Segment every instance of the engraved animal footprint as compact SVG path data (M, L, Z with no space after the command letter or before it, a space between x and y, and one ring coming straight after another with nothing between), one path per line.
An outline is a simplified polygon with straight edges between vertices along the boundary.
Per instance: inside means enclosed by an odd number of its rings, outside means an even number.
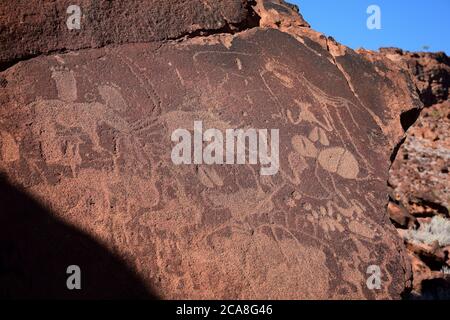
M338 214L333 212L332 208L327 208L323 206L319 206L318 210L312 210L312 214L307 216L310 221L314 221L314 220L318 221L318 225L322 228L323 231L327 232L333 232L335 231L342 232L345 230L342 224L342 217Z
M359 164L351 152L341 147L328 147L330 143L324 129L318 127L314 127L307 137L300 135L294 136L291 141L293 147L296 152L302 156L308 158L316 158L322 168L329 172L337 174L346 179L354 179L358 176L359 170Z

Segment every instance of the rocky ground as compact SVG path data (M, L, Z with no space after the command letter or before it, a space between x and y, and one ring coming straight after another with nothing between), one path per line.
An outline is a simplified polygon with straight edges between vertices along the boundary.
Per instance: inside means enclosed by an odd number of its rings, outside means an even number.
M412 268L414 276L414 289L412 293L412 297L439 298L450 298L450 177L449 173L450 161L450 102L448 92L450 84L450 59L443 53L434 54L428 53L397 53L405 61L416 80L416 84L425 107L420 114L417 120L408 130L404 141L390 170L389 184L392 189L391 201L389 205L389 214L396 225L407 246L412 263Z
M341 299L392 299L446 295L445 266L449 262L448 244L448 58L443 54L414 54L395 49L354 51L311 29L295 7L279 0L235 1L163 0L124 2L81 0L85 16L82 30L68 31L65 26L67 1L37 2L31 6L29 1L18 1L14 7L0 3L0 201L5 209L0 212L0 295L10 297L107 298L138 297L142 298ZM174 165L170 158L171 134L177 128L191 129L194 120L202 120L208 128L280 128L280 171L275 176L259 176L260 165ZM78 263L86 276L83 291L67 291L64 286L66 266ZM380 270L381 284L377 289L367 283L374 266Z
M448 93L450 82L450 59L443 53L412 53L393 48L385 48L376 53L360 50L361 54L368 56L372 60L377 60L377 55L387 58L398 64L410 73L424 106L423 110L411 111L403 115L403 126L407 130L403 140L394 154L388 182L391 190L388 212L392 221L406 244L412 265L413 275L413 289L409 296L413 298L450 298L450 286L450 181L449 171L450 161L450 102Z
M388 209L390 216L407 245L412 262L414 277L414 295L423 295L433 297L449 297L450 263L450 219L449 215L450 187L449 169L450 161L450 102L446 101L431 106L423 110L417 122L409 129L404 143L401 147L390 171L389 183L393 190ZM435 283L435 287L429 283Z

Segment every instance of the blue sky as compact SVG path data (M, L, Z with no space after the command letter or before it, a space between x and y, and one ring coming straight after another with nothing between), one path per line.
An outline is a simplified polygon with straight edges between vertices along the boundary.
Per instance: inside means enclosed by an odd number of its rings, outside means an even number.
M333 36L336 40L354 49L361 47L374 50L379 48L392 46L411 51L444 51L450 56L450 0L286 0L298 5L302 14L315 30L322 32L329 36ZM378 5L381 10L381 30L369 30L365 24L369 15L365 12L370 5ZM429 50L424 50L424 46L428 46Z

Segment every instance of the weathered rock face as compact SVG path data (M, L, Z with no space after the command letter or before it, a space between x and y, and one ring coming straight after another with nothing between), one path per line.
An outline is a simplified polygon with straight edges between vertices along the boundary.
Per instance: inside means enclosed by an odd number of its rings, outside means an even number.
M159 298L292 298L297 299L320 298L398 298L408 285L410 268L400 239L386 214L389 155L403 134L399 113L421 106L409 77L403 74L393 80L389 63L375 63L309 29L294 9L280 1L261 1L251 11L247 2L236 1L231 16L223 21L255 21L255 11L265 25L173 41L161 41L168 37L165 30L127 22L129 30L154 36L139 40L147 43L102 47L41 56L17 63L1 73L0 108L0 169L12 186L23 190L43 205L52 216L83 231L122 259ZM273 176L260 176L260 165L175 165L171 159L171 135L176 128L193 129L194 121L203 121L204 130L214 128L223 131L230 128L279 129L280 170ZM10 261L9 269L14 276L0 278L8 296L56 296L65 288L59 277L46 276L52 291L30 286L21 278L25 273L30 280L43 276L28 269L24 261L29 261L19 239L0 233L0 246L6 245L13 250L0 250L1 261ZM91 268L60 253L71 249L55 244L34 253L35 260L46 261L57 273L60 267L79 263L82 270ZM153 1L163 14L158 21L177 21L183 31L171 33L171 37L210 27L198 26L191 18L178 21L179 13L170 11L173 2ZM5 197L2 226L6 228L14 216L27 216L31 206L15 206ZM100 19L105 15L127 16L121 8L113 4L109 11L99 5L95 10L98 25L107 26L110 20ZM368 266L379 266L381 273L381 289L372 290L367 286ZM58 32L54 46L35 40L33 52L48 53L66 41ZM28 51L18 45L2 53L5 65L18 58L26 56ZM212 18L211 12L198 9L199 1L188 1L196 17ZM11 7L1 4L1 13L16 10L27 17L25 6ZM98 47L93 34L79 31L84 42ZM229 8L224 1L210 1L212 8ZM96 285L95 276L84 284L85 291ZM79 297L78 291L64 292L67 297ZM96 30L87 19L86 30ZM118 34L118 43L130 42ZM75 50L85 45L64 46ZM2 32L2 39L15 38Z
M391 169L389 181L394 190L394 199L401 202L413 215L422 216L431 216L437 214L449 215L450 203L450 188L448 171L450 164L450 100L423 110L418 121L408 131L407 136Z
M443 53L412 53L393 48L386 48L376 52L360 51L372 61L390 60L411 75L425 108L422 112L408 112L403 115L406 132L404 141L401 145L390 169L389 184L392 189L388 212L404 239L411 258L414 277L412 297L433 298L448 298L450 294L450 265L448 259L450 241L446 240L450 231L449 211L450 207L450 181L448 172L450 164L450 103L448 93L450 82L450 59Z
M158 41L178 38L191 35L200 34L205 31L212 32L234 32L258 24L257 17L250 6L253 1L249 0L168 0L164 1L156 0L113 1L103 0L98 1L82 0L77 2L82 12L81 29L67 30L66 21L72 11L67 9L72 5L74 1L64 0L51 1L35 0L32 7L29 1L20 0L10 4L4 2L0 7L0 17L2 22L0 37L0 67L6 67L14 62L42 54L87 48L96 48L111 44Z
M420 215L430 213L448 215L449 203L449 191L448 168L450 164L450 102L448 94L448 89L450 85L450 59L443 53L414 53L404 52L398 49L381 49L380 53L393 61L399 63L402 67L410 72L418 90L420 97L426 108L419 114L414 115L419 118L408 130L405 141L402 145L390 171L390 183L395 193L393 198L399 201L413 214Z
M430 55L419 55L417 65L425 59L427 63L415 73L423 102L428 107L422 111L417 122L408 130L406 138L390 171L389 182L393 189L393 199L399 203L409 211L411 215L418 217L419 224L418 231L410 231L403 234L412 258L414 276L413 295L425 298L450 298L450 261L448 261L450 240L450 225L450 179L449 175L450 159L450 101L448 97L448 89L450 81L450 66L448 57L442 54L434 56L435 62L429 61ZM425 252L414 250L418 246L433 248ZM445 65L440 61L446 61Z
M380 53L386 56L390 60L401 63L402 67L409 71L418 89L422 101L426 107L447 101L449 97L450 75L450 59L445 53L441 52L436 53L420 52L405 52L399 49L387 48L380 49Z

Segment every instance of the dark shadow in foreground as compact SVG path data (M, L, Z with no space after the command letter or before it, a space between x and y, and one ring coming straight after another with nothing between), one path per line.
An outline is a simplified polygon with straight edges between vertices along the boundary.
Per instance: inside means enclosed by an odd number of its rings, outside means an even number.
M50 212L24 192L13 186L0 173L0 299L157 299L156 295L152 294L137 275L125 265L122 259L112 253L86 233L80 231L75 228L60 221ZM78 265L81 270L81 290L68 290L66 283L67 279L70 275L65 272L70 265Z

